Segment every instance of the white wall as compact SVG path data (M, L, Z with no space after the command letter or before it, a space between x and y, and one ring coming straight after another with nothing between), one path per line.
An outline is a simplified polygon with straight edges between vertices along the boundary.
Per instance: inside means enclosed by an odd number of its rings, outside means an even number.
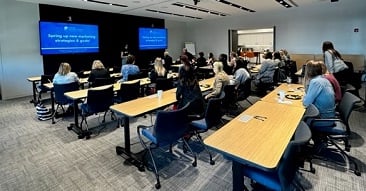
M323 41L328 40L332 41L337 49L344 54L366 54L366 10L366 3L359 4L355 4L354 7L344 6L341 1L330 5L325 3L321 6L315 8L309 9L294 8L286 9L281 12L250 13L246 16L224 18L207 21L208 20L191 23L187 23L186 35L193 39L189 39L196 43L196 51L213 52L216 57L221 53L228 53L228 29L234 29L236 30L245 29L268 28L276 26L276 34L275 38L277 50L283 48L287 49L290 53L302 53L321 54L321 46ZM354 34L353 30L355 27L359 28L359 32Z
M176 60L181 55L185 40L185 33L186 23L182 22L174 21L167 21L166 19L165 24L165 26L168 30L168 49L167 49L170 55L172 56L173 60Z
M38 76L43 73L43 66L42 58L39 53L38 27L39 16L38 9L38 5L10 0L0 0L0 70L0 82L2 99L8 99L30 95L32 91L31 84L26 79L27 77L34 76Z

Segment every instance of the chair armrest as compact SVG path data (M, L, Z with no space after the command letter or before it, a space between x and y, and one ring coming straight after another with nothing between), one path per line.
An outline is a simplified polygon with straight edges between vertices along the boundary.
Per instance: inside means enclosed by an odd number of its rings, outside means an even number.
M204 116L196 114L197 115L188 115L188 120L191 121L198 120L204 118Z
M341 122L343 123L344 122L340 119L336 118L329 118L327 119L313 119L311 122L311 126L316 125L316 123L325 122L338 122L336 121Z

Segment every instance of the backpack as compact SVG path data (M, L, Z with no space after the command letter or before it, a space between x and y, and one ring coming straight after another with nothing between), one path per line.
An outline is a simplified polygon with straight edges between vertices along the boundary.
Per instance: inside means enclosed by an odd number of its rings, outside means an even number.
M49 108L45 107L42 103L38 103L40 104L37 104L36 108L36 112L38 120L43 121L49 120L52 119L52 113Z

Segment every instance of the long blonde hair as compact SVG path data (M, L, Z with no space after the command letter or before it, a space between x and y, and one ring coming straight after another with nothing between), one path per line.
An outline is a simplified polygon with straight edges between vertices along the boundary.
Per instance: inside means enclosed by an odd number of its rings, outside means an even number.
M165 76L166 72L166 70L164 66L163 65L162 59L159 57L157 57L154 62L154 67L155 71L158 75L159 76Z
M103 64L100 60L94 60L92 65L92 69L104 69L105 68Z
M71 67L69 63L63 62L62 62L59 67L58 74L62 75L66 75L67 74L71 71Z

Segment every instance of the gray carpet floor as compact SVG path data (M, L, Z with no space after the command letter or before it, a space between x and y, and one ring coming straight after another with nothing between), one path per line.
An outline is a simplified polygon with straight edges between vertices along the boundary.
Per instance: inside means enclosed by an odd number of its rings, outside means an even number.
M37 119L35 107L29 103L30 97L0 101L0 190L4 191L25 190L37 191L50 190L101 190L105 191L114 190L154 190L155 178L153 171L149 168L144 172L139 171L115 153L115 146L124 146L123 128L116 128L117 124L107 116L107 124L105 128L99 127L93 129L94 133L89 140L78 139L76 133L67 130L67 126L74 121L72 117L58 118L56 124L51 124L51 121L41 121ZM232 189L231 162L225 159L219 153L214 153L215 165L210 165L208 155L194 139L191 143L194 151L198 153L198 162L197 167L192 167L192 157L183 153L179 143L174 149L174 156L161 150L157 151L158 164L162 190L194 190L223 191ZM350 171L345 170L338 154L325 149L326 155L334 155L334 160L325 161L317 159L313 160L314 166L316 170L315 174L303 170L299 171L297 178L306 190L336 190L359 191L366 190L366 149L365 145L366 133L366 120L365 109L361 104L351 115L351 123L352 133L350 140L352 146L350 154L356 161L359 166L362 176L357 176ZM131 119L131 137L132 151L137 152L141 151L142 147L137 138L136 126L142 124L148 125L152 123L149 115ZM91 116L88 120L89 127L97 126L103 117L97 115ZM257 96L248 98L253 102L258 100ZM215 131L211 130L203 135L204 138ZM242 103L244 109L249 106L247 102ZM250 189L250 182L246 180L246 184ZM364 95L364 87L360 93Z

